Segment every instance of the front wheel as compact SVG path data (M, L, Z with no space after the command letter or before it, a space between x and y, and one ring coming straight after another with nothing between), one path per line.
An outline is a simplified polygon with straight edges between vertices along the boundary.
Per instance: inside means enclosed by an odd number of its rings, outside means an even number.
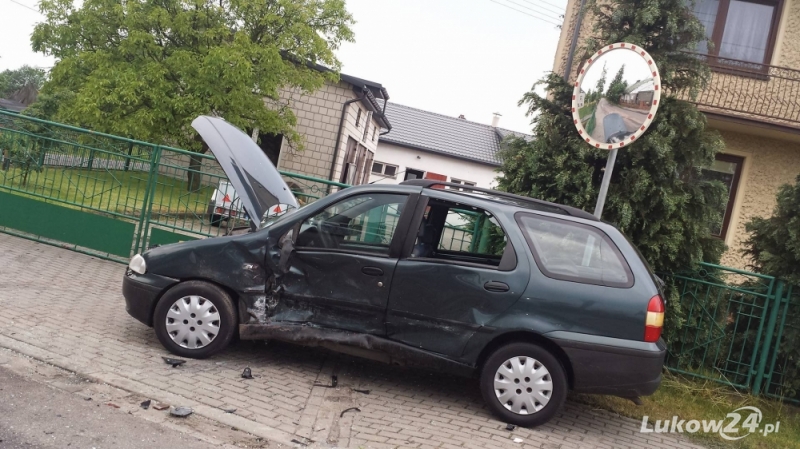
M201 281L187 281L174 286L164 294L156 306L154 316L154 327L157 337L164 347L174 354L185 357L200 359L215 354L228 346L234 337L238 323L235 305L229 294L216 285Z
M561 364L550 352L539 346L527 343L512 343L498 349L488 358L481 372L481 392L490 410L505 422L525 427L531 427L543 424L550 420L561 407L566 400L568 385L564 369Z

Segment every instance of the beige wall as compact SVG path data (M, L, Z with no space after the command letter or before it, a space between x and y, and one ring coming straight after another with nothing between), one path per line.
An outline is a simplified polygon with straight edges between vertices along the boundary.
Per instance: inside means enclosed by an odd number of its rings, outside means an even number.
M742 245L747 238L745 224L754 217L768 217L772 215L778 188L783 184L792 183L800 172L800 143L726 130L720 130L726 145L725 153L745 157L741 180L739 184L736 201L726 241L729 247L728 251L723 255L722 264L746 270L747 260L741 255Z
M281 170L328 179L330 172L343 103L358 97L350 84L340 82L336 84L327 83L319 90L311 94L295 89L286 89L281 94L282 100L287 101L297 117L296 129L304 139L304 150L298 150L290 147L284 139L278 165ZM371 128L367 140L362 140L367 112L359 101L349 104L344 129L340 141L337 168L334 179L338 180L347 143L348 136L352 136L374 153L377 139L373 142ZM357 129L355 124L358 107L362 109L362 116L360 125ZM370 127L377 123L371 118L368 123Z
M554 59L553 72L563 76L568 56L572 37L579 13L581 0L568 0L565 12L565 18ZM592 16L587 14L583 19L581 23L581 28L575 51L575 56L571 67L570 80L574 81L577 71L582 66L585 61L580 58L582 54L581 48L584 41L591 33L593 26Z
M454 178L459 180L473 182L479 187L490 188L496 185L495 179L499 174L496 167L479 163L451 157L441 154L417 150L385 142L379 142L375 161L398 166L397 171L397 176L393 178L382 175L371 174L370 182L386 184L395 184L403 181L405 172L407 168L436 173L447 176L449 182Z
M779 28L779 34L776 42L776 46L772 61L773 65L777 65L796 69L800 69L800 0L784 0L784 7Z

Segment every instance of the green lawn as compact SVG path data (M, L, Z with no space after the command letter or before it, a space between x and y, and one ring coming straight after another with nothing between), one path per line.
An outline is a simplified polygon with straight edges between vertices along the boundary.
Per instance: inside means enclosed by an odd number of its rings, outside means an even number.
M582 119L590 114L594 114L597 104L597 102L592 102L594 103L589 103L579 108L578 113L579 111L579 118Z
M648 421L652 424L657 420L671 420L676 414L680 419L691 420L725 420L725 427L731 422L731 418L725 419L727 414L743 406L756 406L764 413L758 432L768 423L780 422L778 432L765 436L756 432L736 441L725 440L717 433L683 433L701 443L717 447L738 448L800 448L800 408L775 400L762 398L743 393L738 393L729 387L710 382L699 381L666 374L658 391L654 395L642 398L643 406L637 406L629 400L608 396L582 395L576 394L571 397L575 401L611 411L641 421L644 415L649 417Z
M24 174L19 168L13 168L7 171L0 171L0 187L7 187L21 193L27 193L39 198L44 197L65 202L69 205L117 213L133 217L138 217L143 207L146 194L148 173L142 171L67 169L59 167L45 167L44 171L28 173L27 180L23 183ZM185 172L180 179L161 174L157 178L157 182L153 195L153 212L157 214L176 215L189 213L196 214L205 213L215 187L206 185L194 192L188 192ZM218 184L218 178L204 175L204 184Z

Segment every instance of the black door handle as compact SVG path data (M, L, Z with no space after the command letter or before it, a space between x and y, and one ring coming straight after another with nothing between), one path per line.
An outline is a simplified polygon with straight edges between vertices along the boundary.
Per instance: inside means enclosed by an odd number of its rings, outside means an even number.
M367 266L362 268L362 273L372 276L382 276L384 273L382 269L377 267L371 267Z
M493 292L506 292L510 290L510 287L506 284L502 282L494 281L489 281L484 284L484 288L488 291Z

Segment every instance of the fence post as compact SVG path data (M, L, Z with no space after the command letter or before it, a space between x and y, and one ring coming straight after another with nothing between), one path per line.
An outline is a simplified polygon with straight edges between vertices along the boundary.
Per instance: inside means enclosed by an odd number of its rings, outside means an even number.
M154 146L149 165L149 170L145 193L140 214L135 244L135 252L143 251L146 243L146 235L147 231L145 223L146 217L149 215L152 208L152 197L158 171L158 165L160 161L161 146ZM149 216L147 218L149 223Z
M765 372L765 383L764 390L768 390L770 385L779 353L781 340L787 317L789 313L789 305L791 298L793 286L789 284L785 297L785 301L781 298L781 304L785 302L786 304L783 310L780 323L778 327L778 333L775 339L776 343L772 349L772 357L770 363L768 375Z
M132 155L133 149L133 142L129 142L128 150L127 154L128 156L125 161L124 167L123 171L129 171L130 165L130 160Z
M772 308L770 312L766 330L766 335L762 344L756 376L753 386L752 392L755 396L761 393L767 360L769 357L769 350L776 325L779 310L782 299L784 286L783 281L778 280L774 296L766 298L766 306L770 307L770 298L773 301Z

